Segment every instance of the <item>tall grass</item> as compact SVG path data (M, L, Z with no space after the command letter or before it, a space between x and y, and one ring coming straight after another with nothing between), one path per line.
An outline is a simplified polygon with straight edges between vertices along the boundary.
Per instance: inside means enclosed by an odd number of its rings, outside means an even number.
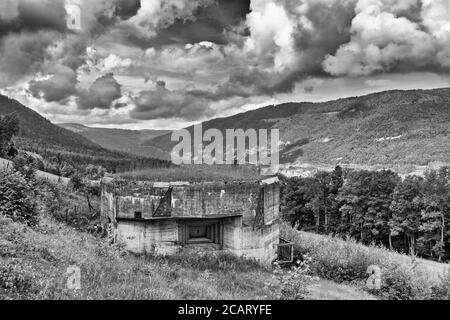
M89 234L81 232L57 222L49 216L43 216L38 227L31 228L0 215L0 299L140 299L272 299L277 297L281 289L279 283L272 273L253 262L222 254L213 256L203 255L194 257L181 255L175 258L139 257L127 254L120 246L111 246ZM68 277L67 268L73 265L81 268L81 290L75 291L67 289L66 282Z
M234 181L257 180L262 178L257 168L257 167L249 165L240 166L220 165L184 165L167 168L163 168L133 171L116 175L117 177L130 180L168 181L186 181L190 182L213 181L218 181L222 180L227 181Z
M294 242L294 249L297 256L308 254L311 258L311 268L318 276L339 282L353 283L379 296L389 299L430 299L443 298L445 294L438 294L439 288L444 288L449 280L446 276L449 265L421 259L416 259L390 251L384 248L376 246L365 246L351 239L345 240L329 236L325 236L299 231L284 223L282 227L282 236ZM367 272L369 267L374 265L381 268L382 285L380 289L370 290L366 287L366 282L370 275Z

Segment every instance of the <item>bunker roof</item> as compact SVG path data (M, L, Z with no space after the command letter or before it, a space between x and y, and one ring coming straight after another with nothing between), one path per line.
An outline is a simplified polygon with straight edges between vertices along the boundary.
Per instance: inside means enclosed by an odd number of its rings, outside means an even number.
M234 181L257 181L266 179L271 176L261 175L258 167L247 165L243 166L221 165L184 165L180 166L175 166L168 168L146 169L148 170L135 171L117 174L113 177L126 180L135 181L169 182L176 182L180 181L191 182L218 182L225 181L229 182Z

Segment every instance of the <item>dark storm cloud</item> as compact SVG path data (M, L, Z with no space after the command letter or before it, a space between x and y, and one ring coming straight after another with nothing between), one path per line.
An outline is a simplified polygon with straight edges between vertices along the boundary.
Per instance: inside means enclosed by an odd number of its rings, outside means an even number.
M302 70L308 74L315 73L323 73L321 64L324 58L327 54L334 54L340 46L350 40L350 30L353 19L355 15L353 2L349 1L332 2L328 3L317 1L319 2L311 2L304 16L312 23L307 29L303 24L296 24L293 36L295 43L295 48L301 55Z
M67 67L60 65L53 65L45 71L51 75L51 77L47 79L39 81L34 81L30 82L30 90L34 97L38 97L42 96L46 101L51 102L55 102L62 101L77 93L76 84L77 86L77 77L75 72L71 69Z
M123 107L137 91L132 85L142 86L132 78L151 80L162 78L182 89L170 90L161 82L153 89L140 92L133 100L135 107L130 115L136 119L178 118L193 120L212 114L211 105L216 109L236 97L275 96L280 93L290 93L305 79L321 77L365 77L378 73L419 72L450 73L450 11L447 0L251 0L82 0L83 29L76 32L66 28L64 0L0 0L0 87L20 84L19 80L30 81L30 93L47 101L64 103L68 97L75 96L81 109L106 109ZM84 92L77 89L77 75L84 73L92 77L112 70L124 77L126 91L123 98L120 85L111 74L98 78L90 87L83 83ZM313 89L305 84L297 87L310 94ZM119 69L113 67L123 60L129 61ZM89 52L98 52L94 59Z
M39 72L44 61L47 47L54 41L58 34L48 31L38 31L40 32L33 33L23 32L19 34L9 35L0 40L0 86L13 83L25 75Z
M145 120L178 118L186 120L196 120L204 116L209 116L213 114L212 110L209 107L209 101L205 99L180 90L178 91L173 91L166 89L164 81L158 81L155 90L142 91L134 100L135 107L130 114L133 119Z
M268 67L275 62L277 52L287 49L276 46L277 36L277 26L287 21L267 21L275 26L272 32L268 24L266 36L263 29L257 31L263 34L256 35L256 46L261 46L261 52L256 58L256 64L243 63L229 70L230 74L227 80L212 90L192 90L190 94L214 101L223 100L234 97L242 97L246 98L257 95L270 96L280 93L288 93L292 92L297 83L312 76L319 77L326 77L330 76L323 71L322 62L327 55L335 53L342 44L350 41L350 29L352 20L355 15L354 9L355 1L310 1L301 15L297 12L298 2L286 1L283 8L292 30L291 36L292 47L287 48L292 61L291 65L276 70ZM267 37L273 37L273 43L271 44ZM260 13L271 15L271 11ZM272 1L278 4L282 2Z
M51 64L52 61L56 63L75 70L86 62L86 49L89 43L95 40L93 36L97 33L106 32L116 21L128 18L136 13L140 7L140 0L120 0L106 1L100 0L84 1L82 5L82 12L83 30L79 32L68 30L66 24L66 17L65 0L0 0L0 86L12 85L23 77L39 72L45 72L43 63ZM53 100L53 94L50 94L51 100Z
M173 24L166 29L162 30L155 42L159 42L159 44L182 43L197 43L203 41L207 41L214 42L218 44L226 44L227 42L224 32L234 26L242 22L250 11L250 0L220 0L209 6L199 8L194 20L190 20L184 21L179 19Z
M139 0L118 0L116 5L115 8L115 16L116 16L124 20L128 19L137 14L138 11L141 7L141 1Z
M113 102L118 99L122 97L121 87L117 81L115 80L114 75L111 73L103 76L99 78L90 86L89 90L84 90L79 93L79 101L78 105L80 109L92 109L96 108L101 109L109 109L113 106ZM115 105L116 108L118 105Z
M1 0L0 9L3 13L0 14L0 36L5 35L11 32L19 32L24 31L33 32L44 29L50 30L54 30L62 32L66 29L66 13L63 0L43 0L39 1L29 0L18 0L14 1L6 0Z
M245 17L249 12L250 0L212 0L210 5L204 6L200 5L189 19L182 17L174 18L170 23L164 24L158 28L156 36L151 38L141 37L132 26L125 24L120 26L112 32L122 38L124 42L129 43L142 48L157 47L165 45L178 44L197 43L203 41L208 41L220 44L226 44L228 41L225 32L245 21Z
M278 73L261 70L257 68L248 67L233 71L231 75L227 81L219 85L216 89L211 91L203 90L192 90L188 91L189 94L194 96L204 98L213 101L225 100L234 97L248 98L254 96L262 95L271 96L276 93L286 93L291 92L294 88L297 80L301 78L301 74L297 72L282 72Z

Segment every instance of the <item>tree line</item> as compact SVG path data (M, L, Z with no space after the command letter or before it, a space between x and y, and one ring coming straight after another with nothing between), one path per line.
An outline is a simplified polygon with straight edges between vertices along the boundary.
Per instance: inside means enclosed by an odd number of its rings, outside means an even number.
M282 215L284 219L302 230L344 237L351 237L365 244L380 244L394 250L441 261L450 261L450 228L448 222L450 218L450 167L427 171L423 177L409 176L403 179L397 174L389 170L375 171L342 169L339 165L331 172L319 172L312 177L296 177L290 178L282 177Z

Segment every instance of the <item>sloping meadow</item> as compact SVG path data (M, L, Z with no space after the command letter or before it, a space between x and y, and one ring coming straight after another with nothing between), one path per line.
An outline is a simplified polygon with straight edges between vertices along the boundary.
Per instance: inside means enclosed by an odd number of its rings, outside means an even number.
M449 265L408 256L390 251L384 248L373 245L367 246L360 244L353 240L314 234L297 230L284 223L282 227L282 236L294 243L294 252L297 257L308 255L311 259L311 269L317 276L341 283L351 283L380 298L405 300L416 299L450 299L450 280ZM379 285L374 281L379 278Z
M176 258L137 257L126 253L119 245L111 245L87 233L83 233L55 221L47 216L43 216L38 226L32 228L0 215L0 299L101 299L146 299L150 300L171 299L275 299L280 291L279 284L271 272L250 261L245 261L229 255L209 256L202 257L180 256ZM71 272L70 266L81 269L81 287L77 290L67 285Z

